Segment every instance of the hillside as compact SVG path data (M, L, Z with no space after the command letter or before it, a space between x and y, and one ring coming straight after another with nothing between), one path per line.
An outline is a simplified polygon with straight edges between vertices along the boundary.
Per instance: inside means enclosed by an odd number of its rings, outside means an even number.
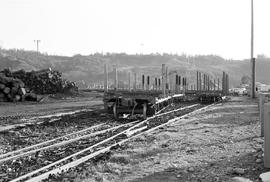
M107 55L97 54L84 56L80 55L76 55L71 57L47 55L31 51L15 50L8 50L0 49L0 65L1 69L8 68L15 70L24 69L28 71L49 68L55 69L63 72L63 76L69 80L78 82L79 86L83 86L81 83L85 82L86 84L97 83L101 83L103 79L103 66L106 62L109 67L109 78L112 77L111 73L113 65L117 65L119 69L119 81L126 81L128 71L135 72L139 75L143 73L145 74L158 76L161 68L161 64L164 63L168 66L170 71L177 71L179 74L188 76L191 80L195 80L196 71L199 70L209 74L213 77L221 77L222 70L228 72L230 76L230 85L235 86L239 84L242 76L245 75L249 75L250 71L250 64L249 60L236 61L226 60L218 56L213 55L201 56L195 56L191 57L184 55L157 54L145 55L128 55L123 53L121 54L105 54ZM268 71L270 68L270 58L260 57L257 61L256 65L257 75L257 81L270 84L270 72Z

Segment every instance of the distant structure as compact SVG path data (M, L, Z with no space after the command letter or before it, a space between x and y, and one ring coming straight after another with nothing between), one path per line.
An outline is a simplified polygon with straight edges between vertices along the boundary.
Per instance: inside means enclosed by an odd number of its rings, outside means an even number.
M39 44L41 40L34 40L35 44L36 42L37 52L39 52Z

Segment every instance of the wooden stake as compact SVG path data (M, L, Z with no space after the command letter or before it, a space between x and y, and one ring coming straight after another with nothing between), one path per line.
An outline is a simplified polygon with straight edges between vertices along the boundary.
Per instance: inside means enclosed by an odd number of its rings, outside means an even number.
M151 89L150 88L150 76L147 76L147 90Z
M162 64L162 89L163 97L166 97L166 90L165 85L166 87L166 81L165 80L166 78L165 73L166 75L165 71L166 72L165 68L165 64Z
M145 90L145 77L146 76L142 75L142 90Z
M166 96L168 93L168 88L169 90L168 85L168 67L166 67L165 72L165 88Z
M218 77L218 87L217 89L219 92L220 88L220 81Z
M175 92L178 93L178 81L179 83L178 78L179 80L178 74L176 74L175 79Z
M158 89L161 90L161 81L159 77L158 82Z
M107 64L104 64L104 92L108 92L108 75L107 68Z
M229 77L227 73L226 75L226 95L230 94L229 93Z
M134 85L133 88L135 92L137 88L137 75L135 71L134 76Z
M269 133L270 129L270 103L265 103L264 106L264 165L266 168L270 168L270 131Z
M131 91L131 74L132 73L128 72L128 90Z
M205 74L203 74L203 88L204 92L206 87L205 86Z
M259 109L260 115L261 131L261 137L264 137L264 105L266 101L266 95L264 94L260 94L259 97Z
M118 88L118 77L116 64L113 68L114 78L114 90L117 90Z
M199 72L197 70L197 92L199 89ZM194 88L194 90L195 90L195 89Z
M226 80L225 76L226 78L225 73L225 72L223 72L222 81L222 89L223 95L226 95L225 89L226 91L225 78Z
M199 74L199 90L202 91L202 76L200 71Z

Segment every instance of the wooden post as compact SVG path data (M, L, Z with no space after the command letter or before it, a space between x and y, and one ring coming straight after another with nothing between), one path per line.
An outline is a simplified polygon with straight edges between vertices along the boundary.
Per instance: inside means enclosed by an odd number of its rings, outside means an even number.
M150 88L150 76L147 76L147 90L151 89Z
M205 73L204 76L204 90L207 90L207 79Z
M207 75L207 89L209 92L210 88L210 84L209 75Z
M118 77L116 64L113 68L114 78L114 90L117 90L118 88Z
M219 92L220 88L220 81L218 77L218 87L217 89Z
M227 95L229 95L229 76L230 75L226 74L226 87L227 91L226 89Z
M207 75L205 73L205 90L207 91L208 86L207 83Z
M223 95L226 95L225 89L226 91L225 78L226 80L225 72L223 72L222 81L222 91Z
M178 76L178 90L180 94L181 88L181 83L182 85L181 80L181 76Z
M213 90L213 83L211 79L210 80L210 90Z
M169 92L173 94L175 93L174 84L174 73L168 73L168 75L169 81L168 79L169 87Z
M131 74L132 73L128 72L128 90L131 91Z
M264 106L264 165L266 168L270 168L270 131L269 133L270 129L270 103L265 103Z
M165 72L165 88L166 96L168 93L168 88L169 90L168 85L168 67L166 67Z
M209 76L208 75L206 76L207 82L207 89L209 92L210 87L209 86Z
M202 84L201 82L202 86L202 89L200 90L204 90L204 74L202 74Z
M216 80L214 78L214 92L216 89Z
M157 78L155 78L155 85L154 86L155 90L158 90L157 87L158 89L157 84Z
M200 71L199 74L199 90L202 91L202 76Z
M137 88L137 75L135 71L134 76L134 83L133 88L135 92Z
M205 74L203 74L203 90L205 90Z
M104 92L108 92L108 77L107 64L104 64Z
M179 83L178 78L178 74L176 74L175 79L175 92L178 93L178 81Z
M185 91L189 90L188 89L188 87L187 78L185 76Z
M142 90L145 90L145 77L146 76L142 75Z
M186 81L184 76L183 78L183 83L184 91L186 91Z
M186 89L185 86L185 77L182 78L183 91L184 93Z
M265 136L264 135L264 105L266 102L266 95L264 94L260 94L259 97L259 109L260 115L261 131L261 137Z
M161 89L161 81L159 77L158 82L158 87L160 91Z
M165 69L165 64L162 64L162 89L163 97L167 96L166 95L166 90L165 86L166 88L166 83L165 78L166 80L165 76L166 72L165 74L166 70Z
M197 92L199 89L199 72L197 70ZM194 88L194 90L195 90L195 89Z

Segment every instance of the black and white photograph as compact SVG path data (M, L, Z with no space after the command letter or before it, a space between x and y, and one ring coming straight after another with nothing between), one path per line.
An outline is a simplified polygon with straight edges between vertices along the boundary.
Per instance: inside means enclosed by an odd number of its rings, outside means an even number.
M270 182L270 0L0 0L0 182Z

